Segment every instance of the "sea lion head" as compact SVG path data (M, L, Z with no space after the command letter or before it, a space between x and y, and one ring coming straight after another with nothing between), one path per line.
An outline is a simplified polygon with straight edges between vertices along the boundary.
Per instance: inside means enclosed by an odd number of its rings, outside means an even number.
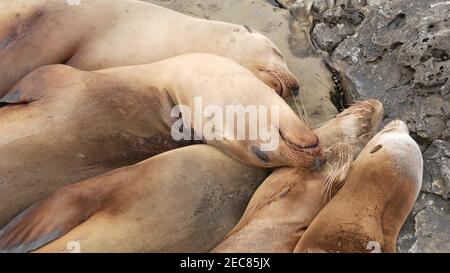
M181 112L184 128L192 129L197 139L216 147L223 152L236 159L254 166L266 168L289 166L301 167L308 169L317 168L321 161L322 153L318 137L281 97L247 69L229 58L208 54L190 54L178 58L177 63L182 62L179 58L184 58L183 62L193 63L196 67L190 70L197 69L197 74L204 73L208 75L207 80L192 81L189 77L183 78L183 82L189 82L192 86L187 84L177 85L172 88L167 89L175 105L183 105L186 110ZM178 122L173 128L182 128Z
M359 101L339 114L333 119L327 122L315 131L319 137L323 147L328 147L335 143L341 142L351 145L353 150L353 154L355 158L368 142L376 133L383 118L383 105L378 100L372 99L371 100Z
M260 79L270 87L278 94L284 98L295 96L299 94L300 85L295 75L289 71L287 64L283 55L276 45L266 37L247 26L244 25L245 29L241 35L234 42L239 44L235 47L240 50L238 59L242 65L248 68Z
M240 161L258 167L269 168L285 166L301 167L307 169L317 169L322 162L322 150L318 137L293 111L284 100L272 91L265 96L260 93L254 94L250 104L244 103L243 98L238 101L243 105L226 105L227 98L223 98L222 103L226 104L213 113L206 113L203 119L203 128L196 128L194 124L195 120L191 117L190 122L185 123L186 128L192 128L195 135L205 143L216 147L223 152ZM199 130L203 130L200 138ZM231 112L228 107L233 107Z
M409 131L407 126L402 120L394 120L389 123L377 134L371 139L361 154L361 160L373 161L375 163L379 162L378 165L382 162L388 162L389 166L388 170L403 180L408 182L412 187L411 189L416 197L420 189L422 181L423 165L423 161L419 146L417 144L409 135Z
M372 251L383 252L395 252L397 237L401 228L410 212L416 199L422 183L423 162L419 147L409 135L407 125L399 119L391 122L386 126L369 141L352 165L344 185L315 218L298 243L294 252L318 251L335 252L368 252Z
M306 125L278 95L272 93L271 97L273 101L265 105L259 104L256 112L257 120L246 119L245 124L245 138L238 138L237 133L243 127L237 127L238 121L230 128L225 123L221 129L215 131L219 136L205 142L218 148L233 157L243 162L257 167L270 168L284 166L288 166L299 167L307 169L317 169L322 161L322 149L318 138L314 132ZM278 116L269 118L265 121L266 112L260 110L262 105L269 108L274 105L279 106ZM250 132L257 130L257 134L252 137ZM259 130L264 127L263 131ZM262 126L263 123L267 125Z

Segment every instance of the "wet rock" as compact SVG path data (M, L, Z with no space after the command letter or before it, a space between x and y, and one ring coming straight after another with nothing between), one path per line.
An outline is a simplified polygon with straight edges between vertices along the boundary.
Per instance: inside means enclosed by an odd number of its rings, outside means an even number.
M303 108L311 125L322 123L330 119L337 114L337 110L331 101L331 94L336 89L332 74L325 65L321 56L314 54L310 47L310 39L304 28L294 18L287 9L277 7L275 1L257 0L194 0L190 1L170 0L144 0L193 16L213 20L224 21L244 25L248 25L253 29L257 30L271 39L281 50L291 71L295 74L300 81L301 85L300 89L301 95L287 101L296 112ZM284 5L282 0L276 2Z

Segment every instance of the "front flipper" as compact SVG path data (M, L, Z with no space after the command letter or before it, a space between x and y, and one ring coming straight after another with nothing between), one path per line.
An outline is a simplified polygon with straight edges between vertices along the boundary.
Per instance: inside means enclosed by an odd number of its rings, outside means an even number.
M17 89L13 89L13 91L8 92L4 97L0 99L0 107L6 106L12 104L26 104L30 102L31 101L29 97L25 96L25 95L21 90Z
M35 70L30 73L10 89L4 96L0 98L0 107L8 105L27 104L60 94L63 95L70 91L72 87L82 82L81 78L82 72L65 65L46 65L48 66L43 66Z
M65 234L100 210L111 192L111 187L101 187L103 183L97 183L97 181L87 180L87 181L65 187L57 191L50 196L21 213L0 231L0 253L5 252L29 252L41 247Z

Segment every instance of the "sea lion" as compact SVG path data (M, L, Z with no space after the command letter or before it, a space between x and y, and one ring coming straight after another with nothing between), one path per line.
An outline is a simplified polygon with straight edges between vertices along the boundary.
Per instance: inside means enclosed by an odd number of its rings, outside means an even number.
M199 52L215 54L233 59L250 70L283 97L295 95L298 91L299 84L295 77L288 69L281 52L268 38L246 26L195 18L144 2L131 0L95 0L83 1L78 5L70 5L67 0L16 0L0 2L0 97L4 95L12 86L30 72L39 66L53 64L66 64L84 70L91 71L121 66L151 63L179 55Z
M67 186L57 191L48 198L21 214L2 231L3 236L0 252L26 252L37 248L67 233L68 234L39 250L45 252L66 252L65 248L72 242L78 242L82 252L193 252L209 250L232 228L255 189L267 175L266 171L242 164L225 155L213 147L201 144L173 150L156 156L131 166L121 168L85 181ZM12 247L17 240L22 241L22 246ZM13 232L8 227L16 227ZM28 229L19 231L18 227Z
M342 112L334 119L315 131L324 147L329 147L326 159L327 164L319 171L313 172L296 168L279 168L264 181L252 197L246 210L240 221L212 251L218 253L223 252L227 253L258 252L268 253L279 252L292 252L299 240L314 218L338 190L349 171L353 156L359 152L376 132L383 117L383 107L376 99L358 103Z
M130 167L125 167L85 181L64 187L23 213L0 231L0 252L25 252L38 248L38 252L60 252L72 241L78 241L82 252L147 252L151 251L166 252L206 252L218 244L223 237L239 220L251 196L247 189L255 189L268 174L260 170L242 166L212 149L199 144L167 152ZM347 119L353 119L357 127L362 120L372 120L371 117L380 113L353 111L349 108L350 115L346 115L326 124L329 130L339 134L341 130L339 123L351 124ZM361 118L362 112L367 118ZM366 130L367 126L360 126ZM364 107L369 104L360 104Z
M203 106L216 105L222 110L231 105L279 107L279 123L274 119L267 120L273 127L272 136L279 140L279 145L270 151L261 151L261 138L241 140L232 139L238 124L215 131L216 138L204 141L242 162L265 168L287 165L313 168L320 163L321 151L317 137L298 117L282 98L249 71L232 60L215 55L198 53L179 56L151 64L117 68L96 72L87 72L63 65L54 65L42 67L31 73L10 90L0 101L9 105L0 108L0 209L0 227L17 213L60 187L124 166L133 164L165 151L194 143L190 140L174 141L171 131L178 120L172 118L171 113L175 105L183 105L195 110L195 98L202 98ZM204 115L199 118L205 125L210 119ZM195 123L196 116L191 114L191 124ZM266 116L257 112L257 118ZM245 122L246 130L251 125ZM202 133L194 130L197 136Z
M390 123L370 141L355 161L343 187L323 210L317 215L296 246L295 252L395 252L397 237L400 230L412 208L421 187L422 181L423 163L420 149L413 139L409 136L407 126L401 121L397 120Z

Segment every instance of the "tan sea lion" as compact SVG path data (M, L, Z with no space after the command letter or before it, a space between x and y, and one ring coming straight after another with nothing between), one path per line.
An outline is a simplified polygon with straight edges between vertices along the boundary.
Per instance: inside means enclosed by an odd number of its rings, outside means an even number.
M68 234L39 251L64 252L69 243L78 242L81 252L189 252L207 251L229 231L238 219L255 189L267 175L266 171L244 165L225 155L213 147L205 145L193 145L161 154L134 165L126 167L62 188L43 201L21 214L4 229L0 252L26 252L37 248L67 233ZM21 246L14 246L15 242L21 242ZM7 227L14 227L14 232Z
M199 145L167 152L130 167L126 167L63 188L21 214L0 232L0 251L9 252L13 251L26 252L42 246L38 251L47 252L60 252L72 241L78 241L82 252L114 252L118 251L137 252L151 251L174 252L203 252L211 250L239 220L251 195L246 189L257 186L268 175L259 170L241 166L210 148ZM326 124L329 130L337 133L341 133L340 123L350 124L349 119L354 121L354 126L359 126L361 121L374 120L380 111L380 104L374 102L374 112L354 110L359 107L367 107L367 103L356 106L346 111L351 113ZM369 127L361 126L366 134ZM317 183L319 191L321 191L321 184ZM54 242L47 243L58 237Z
M326 147L330 147L324 166L320 171L313 172L296 168L279 168L264 181L252 197L246 210L240 221L212 251L229 253L256 252L270 253L277 252L292 252L299 240L315 217L340 187L348 172L353 155L358 153L375 133L383 117L383 108L380 102L373 100L358 102L358 103L341 113L334 119L328 122L322 127L315 130L321 141Z
M84 70L91 71L120 66L151 63L183 54L200 52L215 54L233 59L250 70L283 97L291 96L297 92L299 87L298 81L288 69L280 51L268 38L246 26L194 18L151 4L140 1L128 0L97 0L81 1L79 5L70 5L67 0L0 0L0 97L4 95L13 85L34 69L42 65L55 64L66 64Z
M396 243L398 234L412 208L421 187L423 167L422 157L419 147L409 135L407 126L401 121L396 120L390 123L370 141L355 161L343 187L323 210L317 216L306 231L296 247L294 252L396 252Z
M98 72L84 72L65 65L56 65L39 68L26 77L14 87L0 101L10 105L0 108L0 205L0 226L4 225L14 215L58 188L120 167L136 163L159 153L192 143L192 141L174 141L171 132L172 126L179 121L170 117L174 105L184 105L194 110L196 96L202 98L203 106L216 105L223 109L230 105L279 107L279 124L269 119L275 129L271 131L279 140L278 148L270 151L261 151L261 138L250 140L236 140L232 138L238 124L215 131L216 138L204 141L242 162L260 167L271 167L289 165L313 168L320 163L321 151L317 137L297 116L283 100L249 71L230 59L210 54L187 54L152 64L117 68ZM199 116L204 125L209 121L209 117ZM257 113L258 117L265 117L263 112ZM196 117L191 115L191 125ZM245 122L246 129L251 125Z

